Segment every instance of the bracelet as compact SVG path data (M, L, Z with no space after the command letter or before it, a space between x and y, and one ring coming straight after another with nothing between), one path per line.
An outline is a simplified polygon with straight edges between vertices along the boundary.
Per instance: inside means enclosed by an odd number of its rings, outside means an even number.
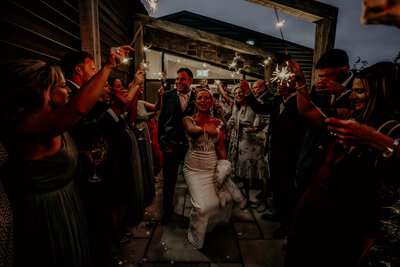
M304 85L300 87L296 87L296 91L297 89L298 91L308 86L306 85L308 84L304 84Z

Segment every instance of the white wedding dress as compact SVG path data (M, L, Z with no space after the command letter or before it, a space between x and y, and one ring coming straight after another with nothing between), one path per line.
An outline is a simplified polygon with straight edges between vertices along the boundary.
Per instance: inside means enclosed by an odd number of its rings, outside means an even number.
M193 207L190 218L190 223L188 233L188 239L193 246L199 249L203 247L205 235L214 228L217 224L227 224L230 218L233 205L232 199L226 191L224 197L224 208L222 206L216 190L215 184L214 173L216 169L217 161L216 145L219 139L219 134L216 136L210 136L206 133L194 137L188 135L189 148L185 158L185 163L183 169L184 176L189 190ZM195 122L192 117L186 117L191 119L195 125ZM218 131L223 125L221 121Z

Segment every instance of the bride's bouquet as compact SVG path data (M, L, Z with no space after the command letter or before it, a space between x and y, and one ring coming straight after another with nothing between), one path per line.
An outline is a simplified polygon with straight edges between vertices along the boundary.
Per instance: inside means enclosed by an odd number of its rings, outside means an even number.
M214 175L214 180L216 191L220 201L221 206L225 208L226 202L232 200L237 203L241 203L244 199L244 198L241 192L237 187L233 181L229 178L231 171L231 162L227 160L218 160L217 162L216 169Z

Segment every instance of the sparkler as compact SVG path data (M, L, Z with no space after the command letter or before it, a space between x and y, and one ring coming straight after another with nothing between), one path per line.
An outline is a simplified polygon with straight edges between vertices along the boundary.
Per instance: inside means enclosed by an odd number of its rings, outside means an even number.
M275 81L281 84L281 86L283 82L286 82L288 84L290 78L294 76L294 73L293 73L288 70L288 66L285 66L280 69L279 70L279 66L277 65L272 75L271 82L275 82Z
M146 52L149 51L149 50L152 45L151 43L149 46L144 46L143 50Z
M285 20L280 20L282 21L278 21L275 26L277 28L282 28L284 26Z
M157 10L157 0L146 0L149 5L150 9L152 12L156 12Z
M265 68L271 61L272 59L269 55L267 59L266 59L261 63L258 64L262 66Z

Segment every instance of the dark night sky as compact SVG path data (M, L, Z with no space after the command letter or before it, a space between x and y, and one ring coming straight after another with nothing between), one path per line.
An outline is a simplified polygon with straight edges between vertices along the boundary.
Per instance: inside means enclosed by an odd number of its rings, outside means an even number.
M361 4L362 0L320 0L322 2L339 8L339 14L336 35L335 48L343 49L348 53L351 67L359 55L362 60L367 60L369 65L381 61L391 61L400 52L400 29L391 26L371 25L362 25L360 22L362 8ZM273 10L242 0L158 0L158 11L154 13L150 12L150 16L159 17L181 11L185 10L247 28L263 33L280 38L279 30L275 28L276 18ZM284 38L289 41L313 48L314 44L315 24L281 13L279 13L279 18L285 20L285 25L283 29Z

